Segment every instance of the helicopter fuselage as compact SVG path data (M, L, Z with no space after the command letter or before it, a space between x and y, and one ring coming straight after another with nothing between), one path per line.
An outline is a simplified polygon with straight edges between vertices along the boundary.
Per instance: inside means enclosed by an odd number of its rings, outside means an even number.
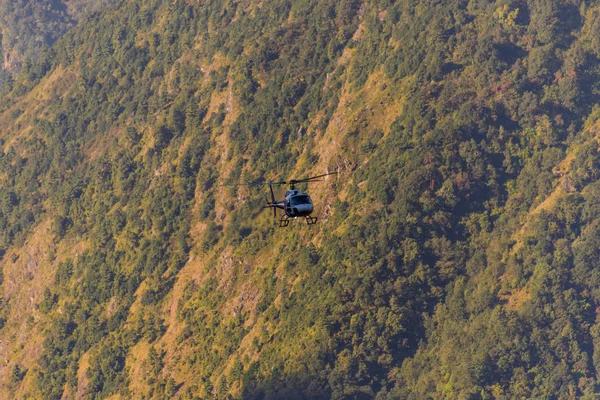
M298 217L309 216L313 210L313 206L311 198L308 194L302 193L299 190L293 189L288 191L287 189L284 202L284 210L286 214L290 217Z
M309 195L301 192L295 188L291 190L287 190L285 196L284 200L278 201L274 204L276 207L282 209L288 217L293 218L309 216L313 211L313 205Z

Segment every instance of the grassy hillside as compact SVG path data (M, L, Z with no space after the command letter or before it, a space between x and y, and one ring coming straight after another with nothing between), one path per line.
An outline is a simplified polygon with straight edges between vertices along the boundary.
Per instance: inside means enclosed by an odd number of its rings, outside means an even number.
M0 140L0 236L3 299L0 305L0 397L64 399L68 398L413 398L592 397L597 390L599 281L597 275L600 156L598 152L599 86L597 23L600 5L593 1L326 1L200 2L147 0L123 2L87 17L22 70L0 102ZM309 188L320 222L311 228L299 223L280 230L269 214L260 212L265 193L259 189L221 184L300 177L336 170L339 174Z

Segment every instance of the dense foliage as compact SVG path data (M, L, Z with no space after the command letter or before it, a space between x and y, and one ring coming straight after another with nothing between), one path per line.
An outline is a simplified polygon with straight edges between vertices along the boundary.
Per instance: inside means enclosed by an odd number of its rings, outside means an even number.
M600 155L596 138L600 89L599 2L570 0L328 1L199 2L148 0L122 3L88 17L27 64L5 89L0 105L5 128L0 156L0 244L5 272L19 262L18 256L45 221L50 221L55 248L83 248L47 258L53 270L32 311L43 337L40 355L32 363L16 348L2 379L9 394L50 399L141 395L151 398L387 398L553 398L593 396L599 390L600 330L596 315L600 303L599 200ZM299 225L280 231L266 215L259 215L263 193L218 184L300 176L337 170L340 176L311 187L321 221L312 229ZM16 301L7 294L0 304L0 335L10 335L17 317L10 309ZM58 21L47 44L63 29Z
M0 97L5 95L13 89L15 74L19 73L23 67L27 69L35 68L34 64L43 65L39 60L47 57L47 51L59 37L75 26L79 19L96 11L107 8L113 4L114 0L0 0L0 54L2 58L0 62Z

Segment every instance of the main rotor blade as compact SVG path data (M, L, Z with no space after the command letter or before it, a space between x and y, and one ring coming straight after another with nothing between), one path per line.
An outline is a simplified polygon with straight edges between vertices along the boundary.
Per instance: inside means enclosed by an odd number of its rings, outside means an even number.
M295 180L288 182L293 185L300 183L306 183L321 182L325 180L319 179L315 180Z
M277 184L280 182L257 182L253 183L237 183L227 184L215 185L219 187L224 186L261 186L273 184Z
M339 172L335 171L333 172L332 172L316 176L302 179L303 181L312 180L327 176L332 175L339 174L337 173Z
M234 184L225 184L215 185L218 187L227 187L244 186L261 186L264 184L258 183L236 183Z
M316 176L300 179L299 180L293 179L286 181L269 181L265 182L245 183L239 183L227 184L215 185L218 186L253 186L276 185L280 185L300 183L309 182L313 182L318 181L318 179L326 176L338 174L336 170L335 172L332 172Z
M311 182L318 181L318 179L326 176L338 174L338 172L336 171L334 172L328 173L316 176L305 178L297 180L291 180L290 183L292 182L295 183Z

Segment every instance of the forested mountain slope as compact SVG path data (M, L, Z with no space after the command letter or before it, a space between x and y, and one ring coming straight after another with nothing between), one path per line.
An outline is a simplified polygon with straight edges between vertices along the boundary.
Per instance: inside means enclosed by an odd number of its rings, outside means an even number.
M33 398L380 398L592 398L599 388L600 324L596 317L600 301L600 203L599 104L600 2L571 0L491 1L241 1L125 0L85 18L22 70L0 102L0 237L3 299L0 310L0 397ZM280 230L268 213L259 213L264 200L262 190L221 184L301 177L330 171L340 173L310 187L320 222L311 228L299 223Z
M24 63L29 67L62 35L74 26L80 18L107 7L115 2L112 0L1 0L0 5L0 53L2 57L0 68L0 96L12 90L14 74L19 72Z

